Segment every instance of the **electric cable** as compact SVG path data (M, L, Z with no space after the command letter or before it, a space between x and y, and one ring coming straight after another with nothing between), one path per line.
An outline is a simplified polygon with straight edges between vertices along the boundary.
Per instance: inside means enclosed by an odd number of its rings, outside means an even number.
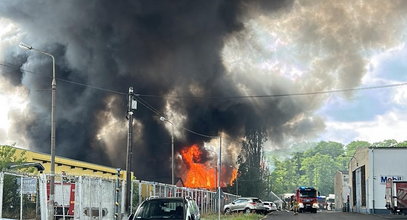
M219 100L224 99L240 99L263 98L273 98L284 97L299 96L316 95L323 94L338 93L354 91L370 90L377 89L397 87L406 86L407 82L402 83L388 84L384 85L363 87L353 88L337 89L333 90L320 91L297 93L275 94L256 95L234 96L188 96L166 95L140 94L137 94L138 97L165 98L180 99L215 99ZM56 78L56 79L64 82L82 86L106 92L109 92L121 95L127 95L127 93L105 88L100 87L78 82L73 81L60 78ZM30 73L35 73L35 72L23 69L16 65L0 63L1 66L10 67L16 67L20 68L19 70Z

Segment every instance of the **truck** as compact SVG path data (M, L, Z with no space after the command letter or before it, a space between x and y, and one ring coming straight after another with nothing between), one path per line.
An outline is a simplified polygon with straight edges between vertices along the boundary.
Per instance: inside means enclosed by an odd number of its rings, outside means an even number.
M386 183L385 197L386 203L386 208L390 210L393 214L402 214L406 215L407 213L407 181L400 180L396 180L388 179Z
M55 184L55 188L54 207L55 211L54 212L57 219L64 218L68 219L72 219L74 218L75 196L75 183L65 183L56 182ZM50 190L50 186L51 185L47 184L47 198L49 201Z
M308 187L302 186L296 189L295 198L298 204L300 213L308 211L313 213L317 213L318 208L319 208L317 196L317 190L313 187Z
M319 210L325 210L327 207L326 196L318 196L317 199L319 207Z
M327 203L326 209L328 210L332 210L331 211L335 209L335 194L329 194L326 201Z

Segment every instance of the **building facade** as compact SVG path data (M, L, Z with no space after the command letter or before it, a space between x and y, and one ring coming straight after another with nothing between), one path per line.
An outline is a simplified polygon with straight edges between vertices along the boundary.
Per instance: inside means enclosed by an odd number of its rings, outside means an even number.
M340 211L349 211L350 190L349 181L349 176L348 171L337 171L334 181L335 204L335 210Z
M57 156L55 158L55 174L63 174L75 176L93 176L107 178L117 178L118 172L120 172L120 177L125 180L126 176L126 172L115 168L100 165ZM26 162L34 162L42 164L45 168L44 173L50 173L51 162L50 164L51 157L49 154L41 153L19 148L15 147L10 147L16 149L15 156L18 157L24 156Z
M370 147L368 148L362 148L357 150L349 162L349 175L350 197L350 207L351 211L365 213L378 214L385 213L389 213L385 206L385 187L388 179L407 180L407 147L388 147L378 148Z

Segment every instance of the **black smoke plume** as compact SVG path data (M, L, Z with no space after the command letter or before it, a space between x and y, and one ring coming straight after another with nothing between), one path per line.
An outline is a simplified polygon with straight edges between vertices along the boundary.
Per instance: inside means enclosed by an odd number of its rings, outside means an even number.
M312 120L307 118L321 104L317 99L288 98L250 99L219 99L215 97L230 97L249 94L279 94L314 85L313 81L295 84L281 77L260 76L250 72L242 71L235 75L225 69L222 53L226 41L232 38L246 40L251 38L243 34L248 21L254 13L270 16L279 16L291 9L294 1L279 1L265 0L261 1L201 0L197 1L175 0L124 0L120 1L100 0L30 0L2 0L0 4L0 16L16 24L21 40L37 48L53 54L57 62L57 77L61 79L57 81L57 155L112 166L124 168L126 145L126 95L104 91L63 81L67 80L126 93L131 85L139 95L149 94L161 96L139 96L146 102L163 113L174 116L174 121L179 119L182 126L204 134L215 135L222 131L237 140L244 135L246 128L267 128L271 141L280 142L291 136L304 136L324 128L322 123L316 116ZM4 62L20 66L21 71L11 74L1 73L15 85L23 85L29 89L30 115L26 120L14 120L13 126L31 141L29 147L44 152L49 152L50 110L50 90L51 77L50 58L20 49L11 44L4 52ZM135 116L134 160L133 165L137 178L170 182L170 138L168 130L151 110L140 104ZM196 143L201 144L209 139L186 132L178 127L175 145L178 151L182 148ZM322 74L314 74L319 81ZM318 89L332 88L333 84ZM190 96L213 97L204 99Z

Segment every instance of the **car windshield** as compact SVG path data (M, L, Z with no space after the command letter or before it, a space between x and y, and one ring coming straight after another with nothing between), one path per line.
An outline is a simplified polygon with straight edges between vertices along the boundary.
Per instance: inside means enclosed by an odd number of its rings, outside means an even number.
M158 200L153 200L144 202L137 210L134 219L183 219L184 213L184 207L183 202L182 200L160 199L156 199Z
M253 199L253 202L257 203L261 203L263 202L259 199Z
M300 192L300 196L303 198L304 197L316 197L317 195L316 190L301 190Z

